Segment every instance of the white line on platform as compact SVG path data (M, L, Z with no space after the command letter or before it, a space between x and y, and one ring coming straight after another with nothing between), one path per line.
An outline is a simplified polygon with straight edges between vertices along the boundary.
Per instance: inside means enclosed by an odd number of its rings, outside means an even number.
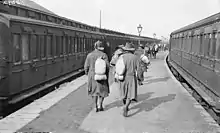
M62 85L57 89L48 94L41 98L33 102L17 111L8 116L3 119L0 120L0 133L13 133L15 132L39 116L41 112L46 110L48 109L55 104L72 92L76 90L81 86L86 83L87 79L87 76L84 75L72 81L73 82L66 83Z
M166 62L166 57L167 57L169 53L168 52L164 59L164 64L169 74L173 80L181 89L179 89L183 91L183 93L184 93L190 97L194 103L193 103L195 108L199 109L200 113L210 125L215 126L216 126L216 127L220 133L220 128L218 124L216 122L204 108L193 98L190 94L181 84L174 76L170 70Z

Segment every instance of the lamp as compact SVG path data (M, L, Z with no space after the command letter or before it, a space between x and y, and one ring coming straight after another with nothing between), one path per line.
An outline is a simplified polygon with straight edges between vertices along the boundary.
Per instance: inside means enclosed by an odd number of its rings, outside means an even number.
M140 23L139 26L137 28L139 35L140 36L142 29L142 27Z
M140 23L139 26L137 28L139 35L140 36L142 29L142 27ZM139 39L139 43L140 45L140 41Z

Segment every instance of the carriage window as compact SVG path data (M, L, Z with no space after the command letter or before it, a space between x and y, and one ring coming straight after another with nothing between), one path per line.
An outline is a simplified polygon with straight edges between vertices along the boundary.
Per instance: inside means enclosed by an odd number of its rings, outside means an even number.
M75 53L75 42L74 37L71 37L71 49L72 53Z
M41 15L41 20L46 21L46 15L41 14L43 15Z
M205 36L204 34L203 47L203 52L204 56L209 56L210 42L211 38L211 34L206 34Z
M71 37L68 37L68 53L71 54L72 48Z
M178 38L176 38L175 41L175 49L178 49Z
M75 53L79 52L78 51L78 40L77 42L78 38L76 36L75 41Z
M191 36L186 37L188 38L187 41L187 47L186 51L189 52L191 52L191 48L192 38Z
M58 57L60 53L59 49L61 48L59 48L60 44L59 40L59 36L56 36L56 54Z
M89 40L90 39L86 38L86 52L90 51L89 50Z
M56 21L56 23L60 24L60 22L61 24L60 19L57 18Z
M220 33L218 33L216 45L216 55L217 59L220 59Z
M73 53L72 52L72 38L71 35L68 39L68 47L69 45L68 50L69 54Z
M81 38L81 52L84 52L84 38Z
M48 36L47 37L47 45L46 43L47 47L47 57L51 57L52 55L52 36L50 35Z
M66 37L62 36L62 51L61 55L64 55L65 53L65 38Z
M176 38L175 41L175 49L178 49L178 38Z
M83 39L84 45L84 52L86 52L86 48L87 40L86 38Z
M91 39L88 39L88 51L92 50L91 49Z
M89 46L90 46L89 50L92 51L92 39L90 39Z
M40 20L40 14L39 13L35 13L35 16L37 20Z
M82 52L82 47L81 43L82 45L81 41L81 37L79 38L78 39L78 49L79 47L78 51L81 52Z
M31 57L32 59L36 59L37 57L38 45L37 47L38 42L37 41L37 36L35 35L31 35L31 48L30 46L31 50Z
M195 47L196 47L195 51L196 49L196 54L199 55L200 49L200 37L201 39L200 35L197 35L196 43Z
M199 51L199 55L204 55L204 49L203 51L204 47L203 44L204 46L204 41L203 41L205 36L201 34L199 37L200 37L198 41L199 44L198 44L200 47Z
M87 53L89 50L89 46L90 42L89 44L90 39L88 38L89 39L85 39L87 40L86 47L87 47L86 49Z
M90 52L91 46L91 39L89 37L88 42L88 52Z
M179 45L178 49L182 49L183 39L185 38L181 37L179 39Z
M82 44L82 38L80 36L79 41L79 45L80 49L79 47L79 52L82 52L82 47L83 49Z
M91 38L91 50L95 49L94 48L93 38L92 40Z
M87 51L86 50L86 38L83 38L83 52Z
M84 52L88 51L87 50L87 38L84 38L84 46L85 44L84 48Z
M217 34L215 33L212 34L211 45L209 53L211 54L208 54L212 57L216 56L215 55L216 50L216 46Z
M14 62L18 62L21 60L20 56L21 58L20 53L21 50L20 45L20 35L18 34L14 34L13 37L13 46L14 50L13 59Z
M195 45L196 41L196 36L194 36L196 35L192 36L192 44L191 49L192 47L191 52L194 53L195 53L195 47L196 43Z
M67 55L69 52L69 38L70 37L66 36L66 44L65 42L66 46L65 45L66 51L65 49Z
M58 57L61 53L62 49L62 47L61 43L62 45L61 41L61 37L60 36L56 36L56 45L57 43L56 48L56 54Z
M26 11L22 9L18 9L18 16L26 17Z
M77 51L78 53L81 52L80 49L81 48L80 45L80 38L78 36L77 41L77 48L78 46Z
M187 35L185 39L185 46L186 44L185 49L186 53L188 50L189 45L189 41L190 39L188 35Z
M43 58L45 57L45 50L46 52L45 47L45 39L44 35L41 35L40 38L40 45L41 51L40 49L41 53L40 51L41 55L40 53L42 59Z
M176 49L180 48L179 47L179 38L176 38Z
M84 36L81 40L82 45L81 43L82 48L82 52L84 52L84 45L85 47L84 43L85 45L84 40Z
M173 38L172 43L172 49L176 48L175 47L176 42L176 38Z
M29 52L29 35L27 34L23 35L22 35L21 41L22 47L22 60L26 61L30 59Z
M196 44L197 36L195 34L192 38L192 51L190 51L194 54L196 51Z
M54 34L52 37L52 55L55 56L56 56L56 51L57 47L56 36Z
M184 36L183 39L182 48L185 52L187 48L187 36Z
M201 42L200 53L201 55L205 55L205 49L207 44L206 43L207 38L207 34L203 34L202 37Z
M87 45L86 43L87 47L87 51L89 52L90 48L90 38L87 39Z
M77 51L80 52L81 52L80 49L81 49L80 44L80 38L78 36L77 41L77 47L78 47Z

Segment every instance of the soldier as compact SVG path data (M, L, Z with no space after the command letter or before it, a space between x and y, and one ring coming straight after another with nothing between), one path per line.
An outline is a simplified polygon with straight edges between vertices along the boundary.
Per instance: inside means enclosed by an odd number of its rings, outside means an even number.
M145 47L145 56L146 54L148 58L150 55L150 46L147 44Z
M138 83L139 85L143 85L143 83L142 83L144 80L144 73L147 69L147 65L146 67L147 63L146 65L141 59L141 55L145 54L144 55L148 52L145 52L144 45L142 44L140 44L138 49L136 50L134 54L138 57L138 59L140 66L139 64L140 70L139 68L140 72L139 70L138 73L140 76L139 80L138 78Z
M88 75L88 93L93 99L95 103L96 111L96 112L103 111L103 102L104 98L108 96L109 94L109 85L108 81L109 67L110 66L107 55L103 52L104 48L104 47L101 41L97 41L95 44L95 50L88 54L86 59L85 62L84 66L85 74ZM106 64L106 70L105 75L106 73L107 79L105 80L98 80L100 81L95 80L95 74L96 76L95 69L96 69L95 66L96 60L100 57L104 60ZM99 102L99 108L98 105L98 100Z
M125 70L123 76L124 74L124 79L119 81L119 85L122 98L123 102L125 106L123 109L123 116L127 117L127 114L129 106L132 100L136 100L137 96L137 79L139 76L140 75L136 75L137 70L138 72L139 66L139 62L137 58L138 57L134 55L135 48L134 47L131 43L126 43L125 47L123 47L124 53L121 57L123 58L124 66Z
M124 51L123 51L122 47L125 45L120 45L116 47L116 51L114 53L110 62L111 67L112 65L112 70L113 76L115 73L115 65L117 61L120 56L121 55L122 55ZM118 80L114 79L116 83L116 81Z
M111 65L114 66L115 66L116 62L119 57L119 56L123 54L123 49L121 49L125 46L121 44L122 45L120 45L116 47L116 51L114 53L110 62Z
M153 44L150 44L150 58L152 58L153 54Z
M154 58L156 58L156 54L158 53L158 44L154 44L153 50L154 52Z

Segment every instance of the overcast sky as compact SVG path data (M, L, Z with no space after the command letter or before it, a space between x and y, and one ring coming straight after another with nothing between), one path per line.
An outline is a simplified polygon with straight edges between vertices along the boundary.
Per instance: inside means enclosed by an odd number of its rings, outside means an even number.
M62 16L94 26L99 26L99 13L102 9L102 28L104 28L132 34L138 34L137 29L138 24L142 24L143 28L141 35L146 36L153 37L153 33L156 33L156 38L161 38L161 36L168 37L171 32L184 26L209 16L216 13L220 12L220 0L33 0L36 2L50 10L55 13Z

